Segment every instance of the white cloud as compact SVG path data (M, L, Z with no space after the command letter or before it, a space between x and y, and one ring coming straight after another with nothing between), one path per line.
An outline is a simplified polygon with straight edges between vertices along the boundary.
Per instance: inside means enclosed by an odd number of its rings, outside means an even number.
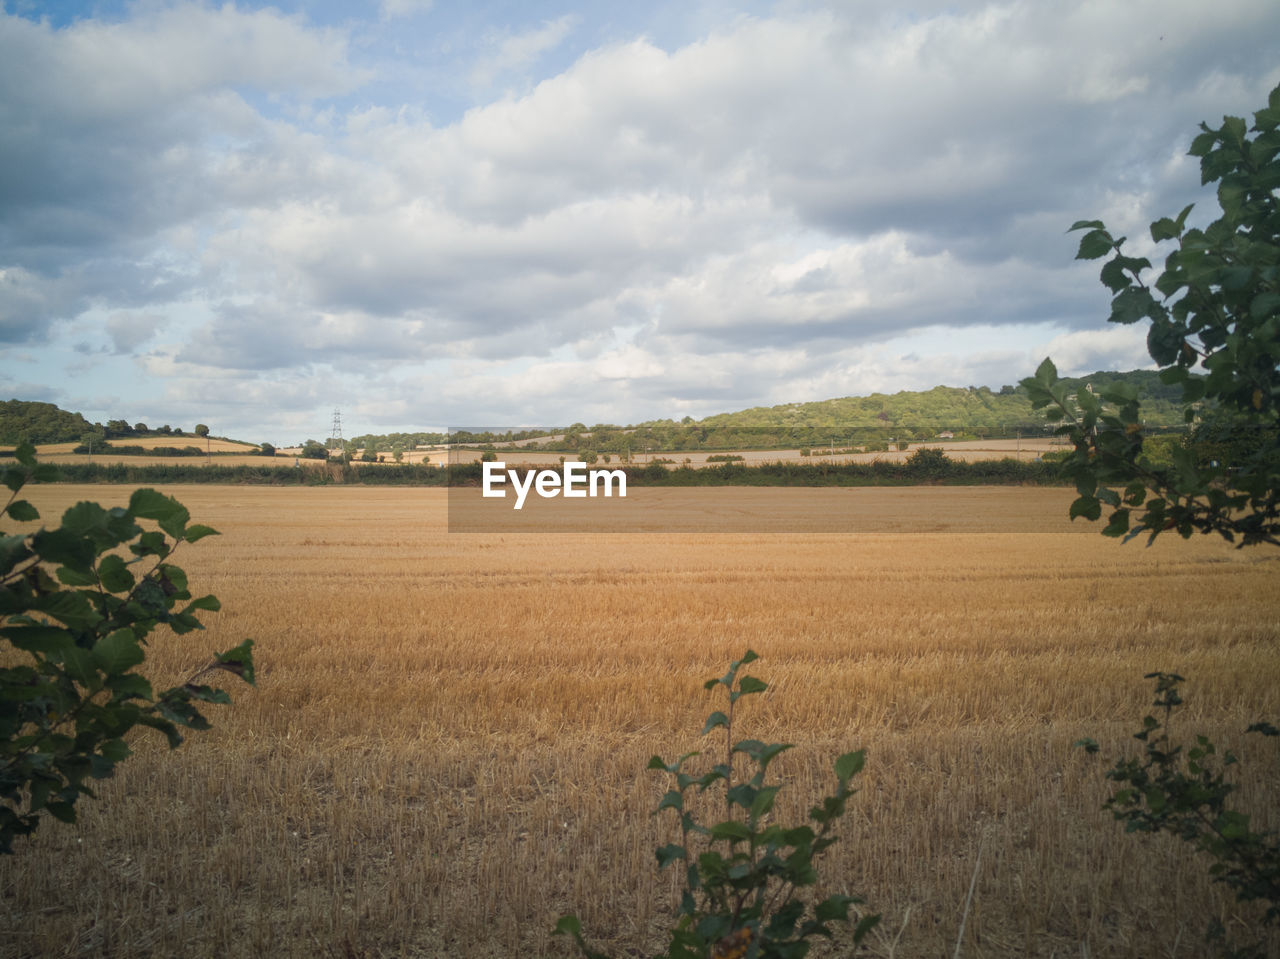
M430 11L434 6L434 0L381 0L379 8L383 20L412 16Z
M366 405L410 417L576 419L588 393L600 419L624 420L881 388L1016 380L1046 352L1061 351L1063 368L1145 363L1140 329L1105 328L1106 298L1093 265L1073 265L1072 220L1102 216L1143 252L1145 223L1198 197L1196 165L1182 155L1198 121L1260 106L1280 72L1280 8L1262 0L1197 3L924 5L911 20L890 5L853 12L844 4L786 6L772 16L730 18L699 7L708 25L682 46L608 32L597 9L488 27L458 77L511 88L456 117L398 91L424 36L446 33L457 9L388 0L380 12L396 22L321 26L269 9L179 3L137 7L116 23L86 17L65 27L0 16L0 163L0 340L64 356L74 349L77 316L110 316L95 341L127 363L141 351L152 393L174 403L207 383L269 411L274 390L284 419L348 385ZM938 344L979 329L1003 331L958 351ZM611 36L563 67L565 51L593 36ZM422 378L431 381L436 407L418 398Z
M575 15L567 14L552 20L547 21L535 29L515 34L508 34L492 41L496 48L492 53L477 60L471 71L471 83L478 87L487 87L500 76L521 73L538 60L543 54L558 47L570 33L580 19Z

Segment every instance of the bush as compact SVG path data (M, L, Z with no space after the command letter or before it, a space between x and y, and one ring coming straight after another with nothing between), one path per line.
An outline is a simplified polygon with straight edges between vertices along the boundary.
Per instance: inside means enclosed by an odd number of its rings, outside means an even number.
M1163 712L1163 719L1148 714L1134 738L1144 743L1144 757L1118 759L1106 777L1121 786L1104 804L1129 833L1170 833L1211 857L1210 876L1234 890L1238 902L1267 902L1263 920L1265 926L1280 926L1280 839L1275 831L1253 831L1249 816L1228 807L1227 800L1236 787L1226 779L1226 771L1238 761L1230 751L1219 755L1216 746L1204 735L1195 736L1196 745L1188 749L1170 742L1169 734L1173 713L1183 702L1179 693L1180 674L1157 672L1144 677L1156 680L1154 706ZM1232 957L1267 956L1264 943L1251 943L1228 951ZM1275 738L1280 731L1267 722L1258 722L1246 730ZM1215 918L1210 924L1207 939L1222 941L1226 932ZM1095 754L1099 747L1092 739L1082 739L1076 744Z
M1109 258L1099 278L1114 293L1110 322L1129 324L1149 319L1148 349L1164 383L1181 388L1185 422L1202 421L1183 445L1147 441L1135 389L1121 384L1070 393L1048 358L1024 384L1036 408L1044 408L1074 446L1061 467L1080 493L1068 515L1098 520L1104 504L1113 510L1103 534L1129 539L1145 532L1149 544L1164 531L1216 533L1239 546L1280 543L1280 293L1276 289L1280 237L1280 87L1275 88L1266 108L1256 112L1252 141L1242 118L1226 117L1218 130L1203 124L1188 153L1200 158L1202 183L1217 182L1222 216L1203 230L1185 228L1190 206L1150 224L1153 242L1176 242L1151 290L1141 277L1152 263L1123 253L1124 238L1114 238L1101 221L1079 221L1070 229L1083 231L1077 259ZM1168 729L1183 677L1173 673L1152 672L1163 721L1149 714L1135 737L1146 745L1144 758L1120 758L1107 776L1121 786L1105 804L1130 832L1167 832L1211 857L1210 876L1232 887L1240 901L1268 901L1264 923L1280 925L1280 843L1273 832L1253 832L1248 817L1225 804L1234 787L1225 780L1225 770L1237 761L1200 734L1190 750L1170 743ZM1220 942L1229 956L1266 956L1262 943L1237 951ZM1253 724L1248 731L1278 735L1266 722ZM1210 925L1210 939L1222 939L1221 925ZM1080 741L1091 753L1098 749L1091 740Z
M86 780L107 778L130 752L124 737L138 724L157 729L175 749L183 740L178 728L208 729L197 703L229 703L228 693L199 682L207 675L224 671L253 683L252 640L215 656L208 666L180 685L157 694L137 668L143 664L149 635L160 625L180 635L203 627L196 613L220 609L216 596L192 597L184 571L168 561L178 546L216 534L215 529L189 523L189 513L176 500L149 489L134 490L127 508L105 509L93 502L79 502L64 513L60 527L0 537L0 634L9 648L3 661L17 664L0 669L0 853L11 853L14 838L34 832L44 813L66 822L75 821L75 804L81 796L94 796ZM15 463L4 468L2 481L13 492L3 512L11 520L28 523L40 517L30 502L14 498L27 482L53 479L53 469L36 463L32 446L18 448Z
M905 461L906 474L914 478L937 479L950 475L954 472L955 463L947 457L946 453L941 448L921 447L914 451Z
M851 923L850 910L863 900L842 893L811 903L800 892L817 884L816 858L839 839L833 831L854 791L849 784L865 763L864 750L841 755L835 762L836 790L811 809L810 819L818 828L807 825L785 827L769 820L780 786L766 784L766 772L772 760L792 746L784 743L767 744L757 740L732 741L736 706L741 697L766 691L768 685L754 676L739 676L739 670L759 657L750 650L721 677L705 681L706 690L724 687L728 710L711 712L701 734L724 729L725 758L698 776L685 771L685 764L700 753L690 752L670 763L655 755L647 768L666 772L675 782L658 804L655 815L670 809L677 819L679 840L655 850L660 870L681 864L683 880L676 922L662 956L668 959L727 959L748 956L763 959L800 959L808 953L812 936L831 937L833 923ZM727 818L709 827L699 824L691 799L714 788L723 794ZM586 959L608 959L587 945L575 915L561 917L555 933L572 937ZM851 934L857 945L881 918L876 914L859 918ZM735 761L739 755L756 768L748 778L739 778Z
M1176 243L1151 287L1142 278L1151 261L1123 253L1124 237L1114 238L1101 221L1079 221L1070 229L1083 231L1077 259L1108 258L1099 277L1113 294L1110 322L1125 324L1149 320L1148 349L1164 383L1181 388L1185 420L1190 424L1201 410L1224 427L1217 438L1230 450L1229 462L1211 455L1198 461L1192 449L1171 448L1168 468L1146 454L1143 421L1135 388L1118 382L1097 393L1082 388L1072 393L1048 358L1024 384L1036 409L1048 407L1048 419L1064 424L1056 430L1074 444L1064 469L1080 491L1069 516L1098 520L1105 505L1112 510L1104 534L1124 538L1146 533L1149 542L1168 529L1188 538L1195 532L1213 532L1239 544L1280 543L1280 292L1275 287L1280 251L1280 97L1280 86L1270 93L1268 106L1256 112L1250 139L1244 118L1226 117L1218 130L1203 124L1188 153L1200 158L1202 184L1217 183L1221 216L1204 230L1185 227L1192 206L1149 225L1152 241Z

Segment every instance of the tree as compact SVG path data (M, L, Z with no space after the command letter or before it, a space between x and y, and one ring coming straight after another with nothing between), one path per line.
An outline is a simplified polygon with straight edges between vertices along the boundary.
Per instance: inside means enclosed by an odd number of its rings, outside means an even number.
M1070 230L1082 230L1077 259L1108 258L1100 278L1113 294L1110 322L1127 324L1149 320L1148 349L1164 383L1179 386L1187 424L1208 416L1228 422L1235 437L1252 433L1254 441L1232 443L1232 459L1197 459L1191 449L1174 449L1172 467L1162 468L1143 455L1144 425L1135 390L1122 384L1070 394L1047 358L1034 377L1022 381L1036 409L1045 408L1075 448L1063 466L1079 492L1069 514L1098 520L1104 504L1112 509L1104 534L1130 537L1145 533L1149 542L1164 531L1216 533L1239 545L1280 542L1280 195L1280 90L1277 86L1249 129L1241 117L1225 117L1217 130L1203 123L1188 152L1200 158L1202 184L1216 183L1221 215L1204 229L1186 227L1192 207L1150 224L1152 240L1175 243L1153 285L1142 280L1151 261L1124 253L1125 237L1114 238L1102 221L1079 221Z
M210 433L210 430L208 426L204 424L197 424L195 427L194 432L197 437L208 437Z
M78 798L94 795L86 780L107 778L131 751L124 738L137 725L152 727L166 736L171 749L183 742L179 728L208 729L197 703L229 703L227 694L200 681L211 673L226 672L253 683L252 640L220 654L184 684L156 694L147 678L135 670L143 664L150 635L161 625L179 635L203 628L196 613L220 609L216 596L192 597L185 573L169 561L177 546L217 534L212 528L189 523L189 513L176 500L149 489L134 490L127 508L104 509L96 503L80 502L65 511L60 527L0 536L0 635L5 645L0 674L0 853L11 853L14 838L34 832L44 815L74 822ZM2 515L21 523L40 519L36 508L15 496L27 482L53 479L54 469L36 463L33 446L23 444L0 476L12 493Z
M1024 384L1036 408L1045 408L1074 447L1064 466L1079 491L1069 516L1099 519L1103 503L1113 510L1103 534L1130 538L1146 532L1149 544L1163 531L1216 533L1239 546L1280 543L1280 87L1276 87L1250 129L1242 118L1225 117L1217 130L1203 123L1188 152L1200 158L1202 184L1216 183L1221 216L1202 230L1185 226L1192 207L1150 224L1152 240L1176 243L1151 287L1141 279L1151 262L1124 254L1125 237L1115 238L1101 221L1078 221L1070 230L1084 230L1076 258L1108 258L1100 278L1113 294L1110 322L1127 323L1149 320L1148 349L1163 382L1180 387L1185 422L1196 424L1185 443L1171 448L1169 466L1149 455L1136 391L1122 384L1069 392L1048 358ZM1162 832L1176 836L1211 858L1210 875L1232 888L1238 900L1267 902L1263 924L1280 926L1280 834L1252 827L1249 817L1226 804L1235 787L1225 777L1236 758L1199 734L1189 750L1169 741L1170 718L1181 702L1178 674L1154 671L1158 716L1148 715L1135 738L1145 744L1142 758L1120 758L1106 776L1120 786L1105 804L1130 832ZM1231 957L1270 955L1262 942L1240 951L1220 942ZM1262 721L1246 730L1274 737L1280 730ZM1224 940L1224 929L1213 919L1209 938ZM1078 744L1095 753L1098 744L1084 739Z
M260 444L259 449L260 455L267 456L274 456L276 452L275 446L268 442L264 442Z
M301 456L305 458L318 459L323 460L328 458L329 452L326 446L312 439L307 439L301 447Z
M148 426L143 422L134 423L134 431L139 434L144 434L149 432Z

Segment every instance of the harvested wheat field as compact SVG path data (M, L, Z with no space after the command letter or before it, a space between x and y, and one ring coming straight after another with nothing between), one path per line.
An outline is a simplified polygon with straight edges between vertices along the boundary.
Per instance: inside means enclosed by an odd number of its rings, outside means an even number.
M1064 518L1070 491L1006 488L856 490L865 525L821 533L845 490L635 490L632 495L698 498L709 510L765 505L803 532L447 534L445 491L416 489L187 487L168 490L222 534L177 553L197 592L215 592L224 604L206 632L156 644L151 669L174 683L247 635L257 639L258 688L232 688L233 706L212 708L213 728L170 754L158 737L137 736L134 755L70 826L50 822L0 865L0 953L11 956L569 956L568 943L548 935L560 913L576 911L591 942L620 957L654 953L673 911L673 876L657 873L653 848L674 838L670 819L649 815L668 785L646 762L696 749L705 715L722 705L701 688L750 646L762 656L749 670L772 687L743 702L738 734L797 744L770 767L785 783L777 818L796 822L832 785L834 756L864 746L869 758L837 844L819 864L829 892L855 892L884 917L867 951L903 957L952 956L975 875L959 953L965 957L1199 956L1211 917L1238 933L1259 916L1208 885L1203 864L1164 838L1127 838L1101 809L1110 760L1127 750L1153 695L1143 673L1160 668L1187 676L1182 730L1204 732L1240 754L1241 803L1277 827L1275 742L1240 733L1253 720L1280 720L1280 553L1263 547L1240 551L1208 538L1121 545ZM126 501L127 488L48 486L29 491L47 519L78 498ZM1102 744L1101 758L1071 746L1085 735Z

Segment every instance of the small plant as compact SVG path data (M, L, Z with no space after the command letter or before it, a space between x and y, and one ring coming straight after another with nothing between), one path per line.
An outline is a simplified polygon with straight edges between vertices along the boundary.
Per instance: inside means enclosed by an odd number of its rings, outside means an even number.
M766 682L738 671L759 657L749 649L721 678L707 680L705 689L725 688L728 710L710 713L701 735L723 728L725 740L724 759L699 776L685 771L685 763L700 753L692 751L669 763L654 755L648 768L667 772L676 782L660 801L654 815L671 809L678 818L680 840L655 850L660 869L682 862L684 874L677 919L668 947L654 959L800 959L808 953L812 936L831 936L831 923L850 923L850 909L862 899L837 893L811 905L801 892L819 881L814 859L838 840L833 830L854 791L849 784L864 765L864 750L841 755L835 762L837 789L809 812L817 828L807 825L784 827L770 820L780 785L765 784L769 763L792 745L781 743L768 744L752 739L733 741L734 712L741 697L766 691ZM694 786L699 794L713 788L724 791L725 819L709 827L701 824L686 803ZM586 945L577 916L567 915L558 920L556 934L571 936L586 959L608 959ZM857 921L853 931L853 942L859 944L881 917L870 914ZM734 760L741 755L756 768L746 780L737 776Z
M162 624L178 635L202 628L196 612L220 609L215 596L192 597L184 571L168 561L176 547L217 533L212 528L189 523L189 512L174 499L149 489L134 490L127 508L106 509L93 502L79 502L64 513L60 527L27 534L0 535L0 635L5 666L0 669L0 853L11 853L14 838L34 832L43 814L72 823L78 798L94 795L86 780L107 778L130 752L124 736L138 724L164 733L173 749L183 741L178 728L205 729L209 726L197 703L229 703L228 693L198 681L220 670L254 683L251 639L220 655L183 685L155 694L149 681L134 669L143 663L149 633ZM40 517L29 501L14 498L27 482L53 479L56 470L35 461L34 448L24 443L0 477L12 494L2 514L21 523ZM138 520L153 522L156 528L146 530Z
M1121 786L1104 804L1130 833L1167 833L1182 839L1214 860L1208 871L1215 881L1224 883L1234 891L1238 902L1263 901L1268 904L1263 921L1266 926L1280 926L1280 839L1274 831L1251 830L1249 815L1228 808L1227 799L1236 787L1226 779L1226 770L1238 761L1230 751L1221 753L1205 735L1196 735L1196 745L1188 749L1170 743L1169 730L1174 709L1183 703L1178 688L1184 677L1172 673L1154 672L1144 678L1156 680L1154 707L1163 711L1163 721L1149 714L1134 737L1145 744L1145 756L1119 759L1106 776ZM1280 731L1265 721L1251 725L1247 731L1278 737ZM1225 953L1232 957L1265 956L1265 949L1253 946ZM1226 933L1216 921L1210 925L1208 939L1221 941ZM1090 754L1100 749L1092 739L1078 741Z

